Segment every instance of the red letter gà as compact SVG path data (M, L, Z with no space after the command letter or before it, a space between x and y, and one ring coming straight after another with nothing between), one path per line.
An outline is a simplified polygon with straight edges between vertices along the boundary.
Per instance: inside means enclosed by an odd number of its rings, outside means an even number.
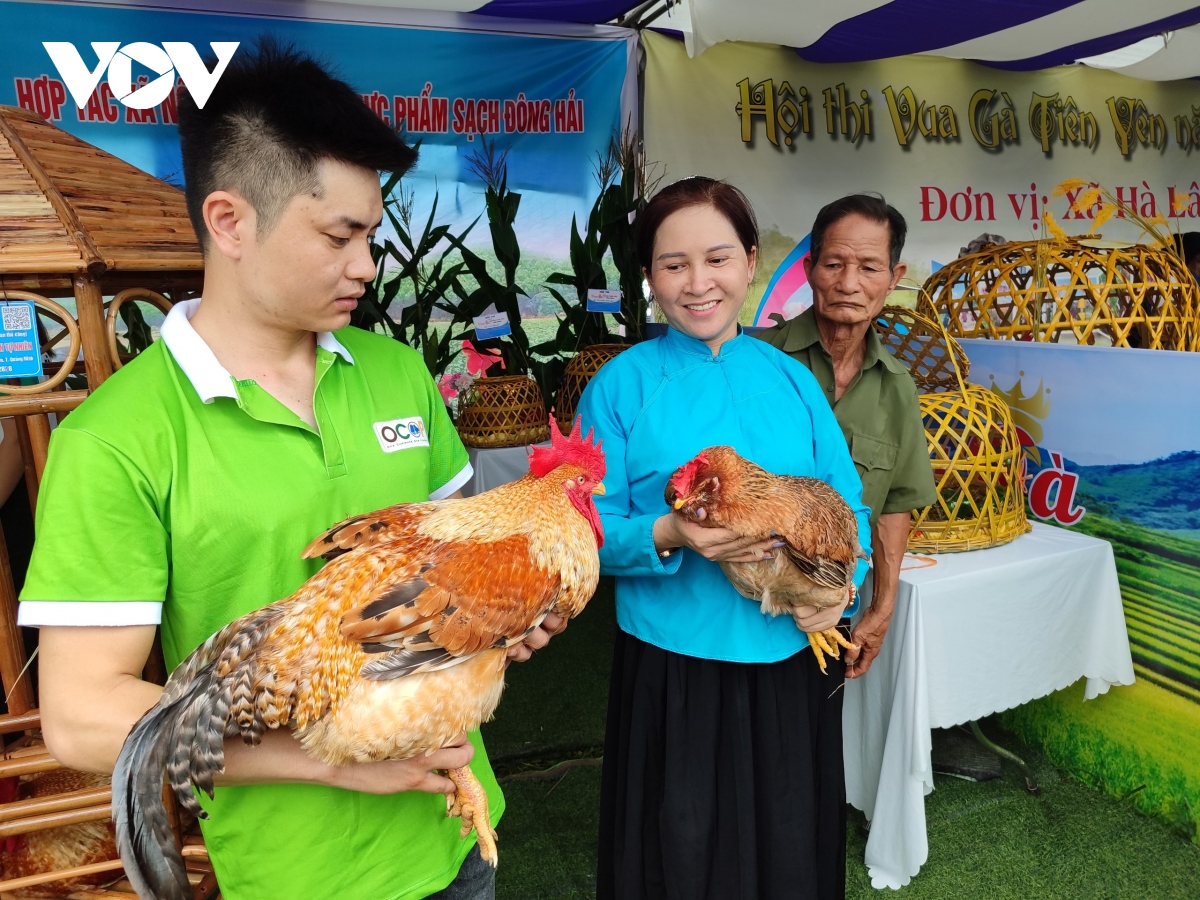
M1054 466L1041 469L1033 478L1029 488L1029 505L1034 515L1043 519L1052 519L1060 524L1067 525L1076 524L1086 512L1085 507L1075 507L1075 494L1078 482L1078 476L1063 469L1060 455L1055 452L1052 456Z

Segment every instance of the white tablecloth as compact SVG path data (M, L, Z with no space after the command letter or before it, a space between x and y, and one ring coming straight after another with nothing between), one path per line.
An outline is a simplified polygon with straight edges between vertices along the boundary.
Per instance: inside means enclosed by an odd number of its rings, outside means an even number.
M528 446L510 448L488 449L468 448L469 459L474 471L472 477L463 488L464 496L471 496L518 479L528 472Z
M1086 678L1086 700L1106 692L1111 684L1133 684L1134 675L1112 549L1108 542L1037 523L1032 532L998 548L935 556L936 565L919 569L920 561L906 556L893 617L883 648L865 677L847 682L844 712L844 748L848 800L872 821L865 857L874 888L907 885L929 856L923 797L933 790L930 729L951 727L1020 705Z

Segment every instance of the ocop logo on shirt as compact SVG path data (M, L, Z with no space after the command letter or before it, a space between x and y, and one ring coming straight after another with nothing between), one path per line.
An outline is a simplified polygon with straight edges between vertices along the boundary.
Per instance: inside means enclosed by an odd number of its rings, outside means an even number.
M429 442L423 421L420 415L388 421L374 423L373 428L382 449L386 453L414 447L429 447Z

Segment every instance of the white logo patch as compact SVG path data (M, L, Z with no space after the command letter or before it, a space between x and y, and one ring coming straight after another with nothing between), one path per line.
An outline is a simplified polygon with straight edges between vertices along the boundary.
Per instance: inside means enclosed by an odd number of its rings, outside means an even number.
M408 448L429 446L429 439L422 419L419 415L387 421L374 423L373 428L383 452L389 453Z

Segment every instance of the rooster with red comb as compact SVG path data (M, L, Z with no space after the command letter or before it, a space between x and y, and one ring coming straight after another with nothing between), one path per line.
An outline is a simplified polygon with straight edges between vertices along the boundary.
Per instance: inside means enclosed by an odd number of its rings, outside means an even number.
M142 898L190 898L190 887L161 798L162 772L183 808L203 818L193 787L213 793L214 778L224 767L223 738L238 735L254 746L268 729L290 728L308 752L330 765L411 757L438 749L491 717L502 693L507 649L522 641L551 613L570 619L580 613L596 589L603 532L592 496L604 493L605 458L601 448L577 421L566 438L551 421L552 446L531 451L529 475L471 498L404 504L348 519L315 539L303 553L330 561L291 596L233 621L203 644L174 671L158 703L136 725L125 742L113 776L113 809L119 846L127 875ZM461 817L464 837L475 828L482 857L495 866L498 855L485 792L468 766L447 772L458 792L448 800L448 815Z

